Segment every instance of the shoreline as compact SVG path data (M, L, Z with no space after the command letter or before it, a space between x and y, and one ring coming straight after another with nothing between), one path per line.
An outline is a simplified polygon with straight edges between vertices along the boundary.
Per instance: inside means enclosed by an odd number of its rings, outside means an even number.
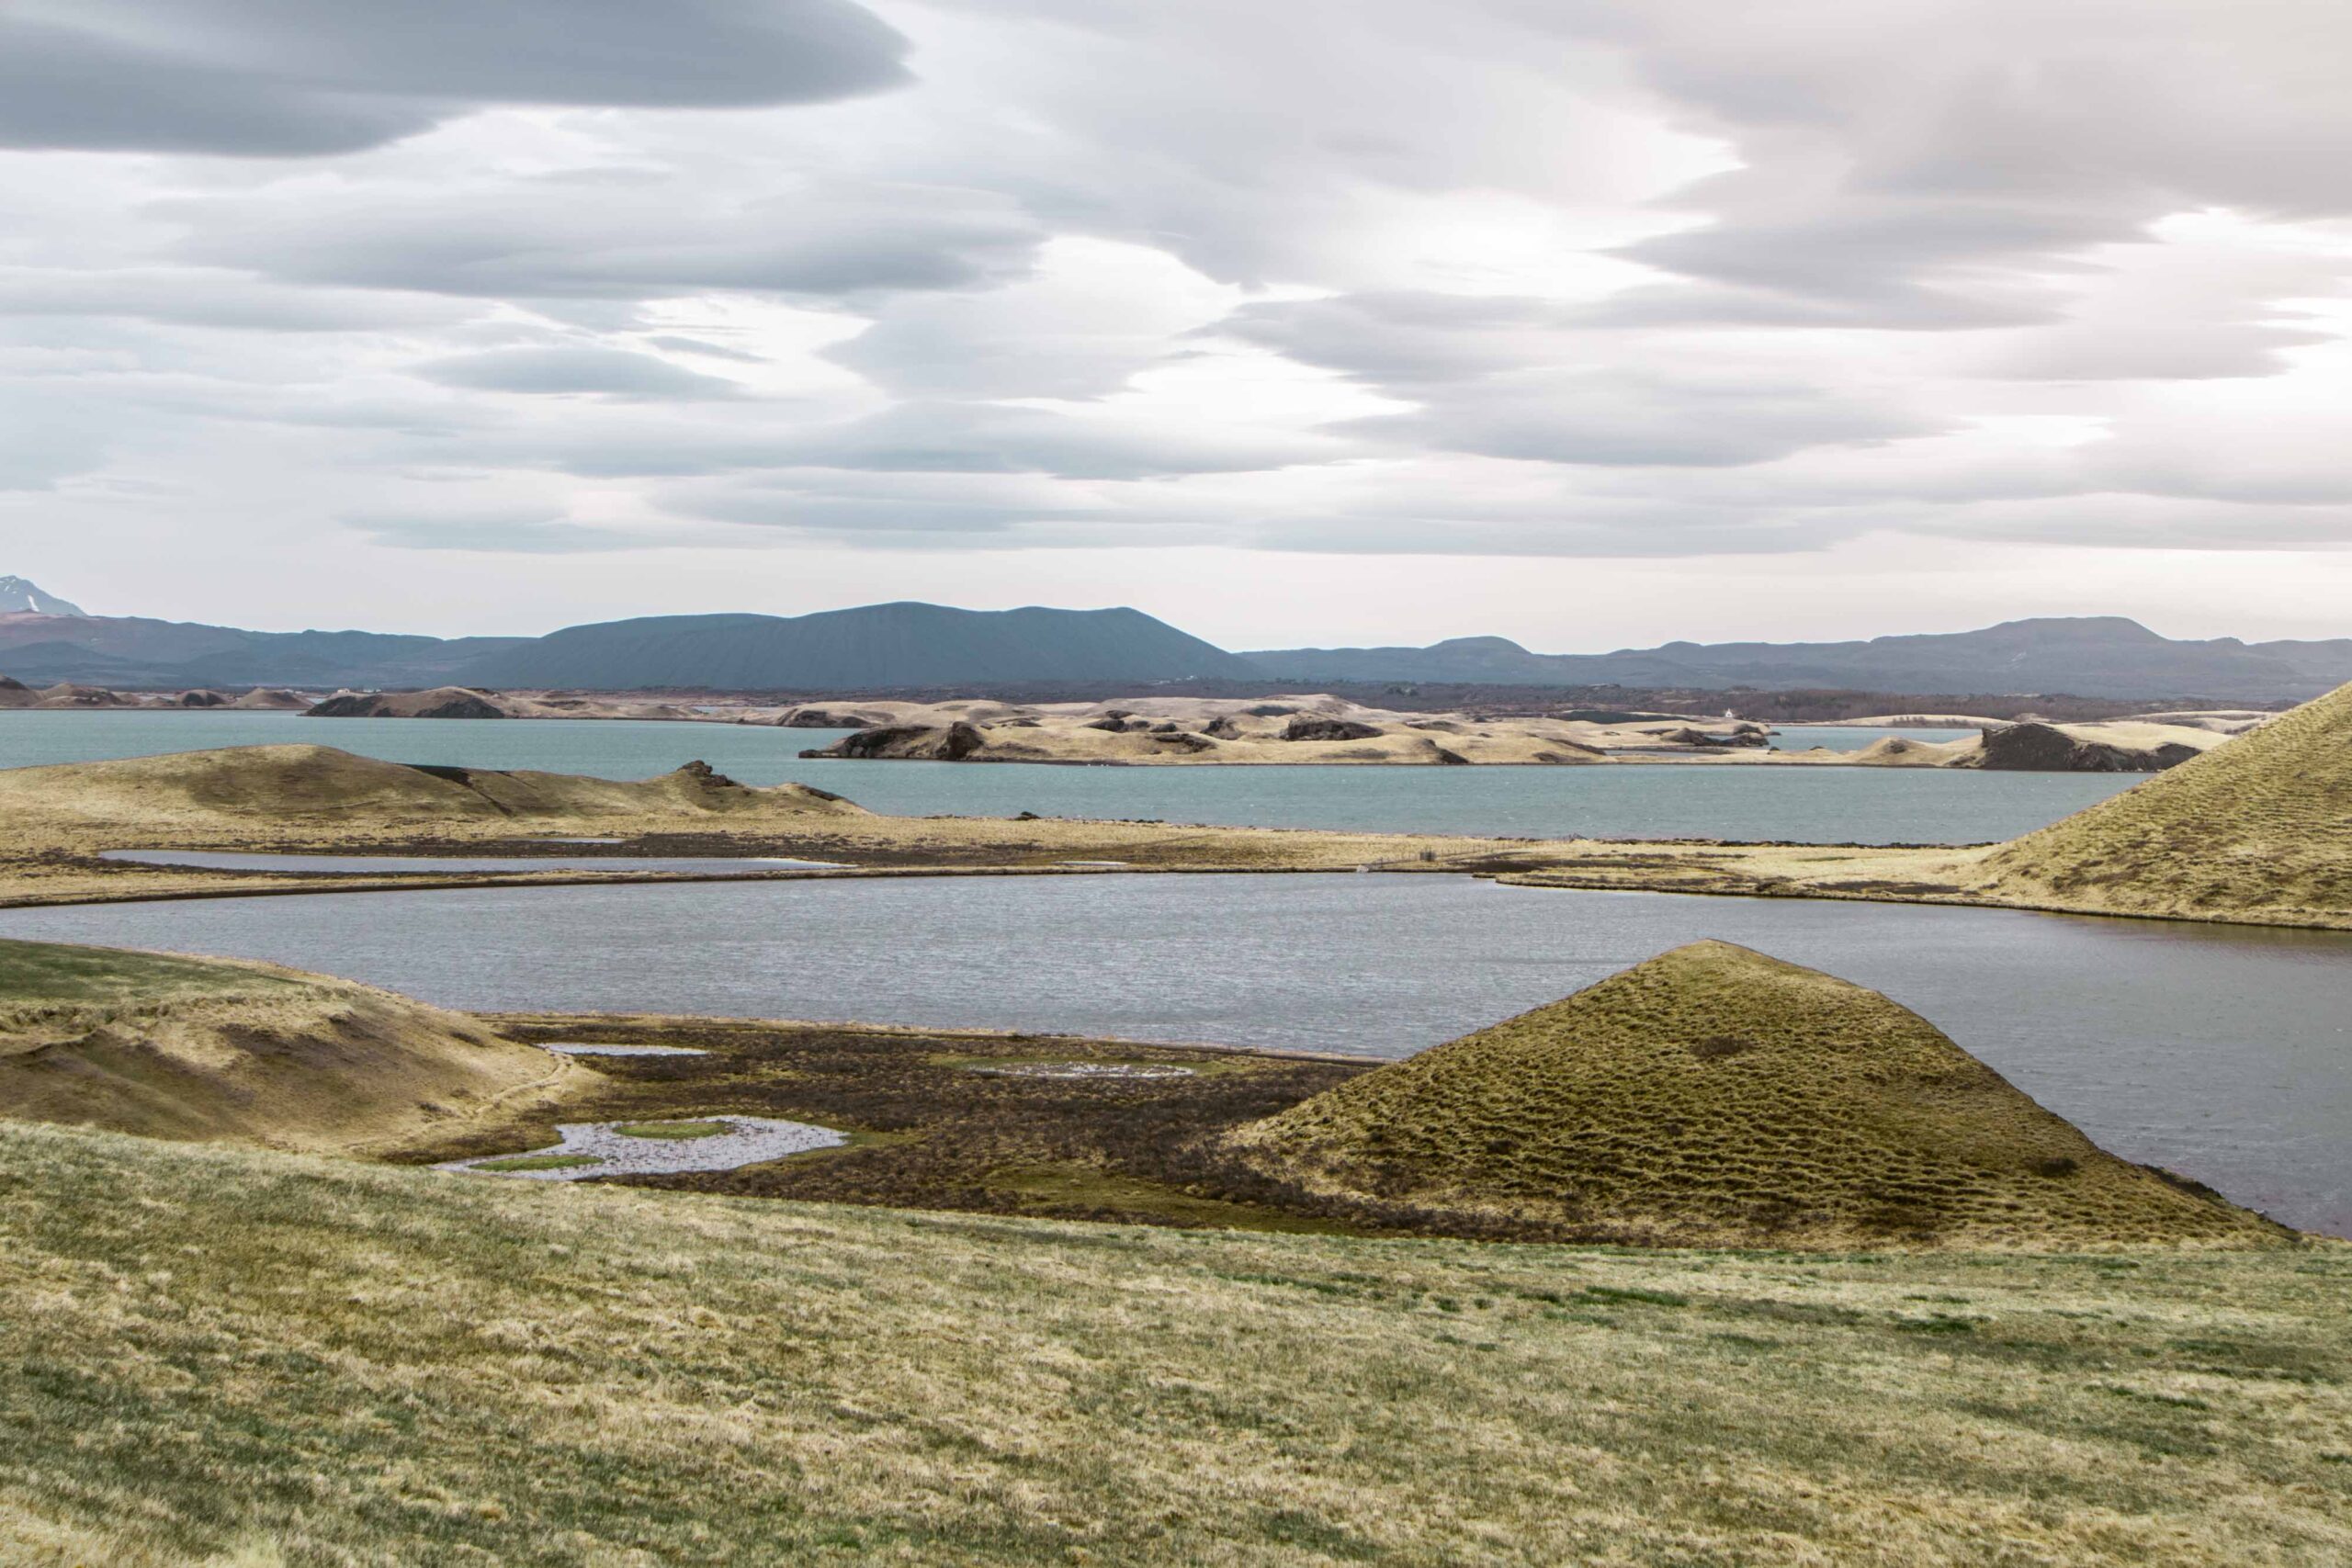
M1463 876L1530 890L1663 895L1699 897L1850 902L1991 909L2085 919L2332 933L2352 931L2352 915L2338 919L2125 910L1990 897L1958 887L1906 893L1817 886L1695 886L1673 879L1675 870L1717 870L1693 859L1659 868L1656 877L1578 875L1573 861L1514 871L1450 866L1443 861L1406 860L1343 865L918 865L853 867L837 870L697 874L692 872L417 874L390 880L354 873L273 886L238 885L42 895L0 894L0 910L337 895L391 894L513 887L530 888L1009 877L1156 875L1276 875L1433 874ZM1804 845L1704 840L1589 840L1609 852L1643 848L1666 851L1821 850L1871 854L1963 852L1995 846ZM270 873L217 873L224 877L270 876ZM1308 834L1319 829L1268 829Z

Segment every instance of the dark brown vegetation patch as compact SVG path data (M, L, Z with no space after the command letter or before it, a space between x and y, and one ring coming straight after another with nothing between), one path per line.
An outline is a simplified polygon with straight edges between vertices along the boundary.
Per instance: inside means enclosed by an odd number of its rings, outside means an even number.
M554 1143L555 1122L688 1120L734 1114L806 1121L852 1133L848 1146L731 1171L627 1179L631 1184L749 1196L1154 1224L1287 1230L1349 1228L1352 1205L1284 1201L1281 1185L1241 1172L1238 1182L1218 1179L1223 1163L1192 1151L1207 1136L1284 1110L1368 1069L1375 1064L1046 1036L977 1035L699 1021L630 1021L552 1017L499 1021L511 1039L693 1046L707 1056L596 1058L599 1087L560 1106L409 1150L402 1158L422 1162L519 1152ZM1190 1067L1185 1076L1074 1077L974 1069L1044 1063Z

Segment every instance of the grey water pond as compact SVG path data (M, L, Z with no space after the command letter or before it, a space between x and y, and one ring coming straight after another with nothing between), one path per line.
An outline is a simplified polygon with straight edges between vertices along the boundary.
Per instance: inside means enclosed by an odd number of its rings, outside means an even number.
M1984 842L2031 831L2140 781L2132 775L1731 764L1478 768L1302 765L1124 767L802 759L798 754L850 732L714 723L599 720L311 719L275 713L21 711L0 713L0 767L102 760L232 745L313 742L399 762L574 773L616 779L650 778L696 758L749 784L808 782L885 814L1069 817L1351 830L1544 837L1699 838L1815 842ZM1861 746L1887 732L1925 738L1948 732L1822 728L1838 748ZM1782 738L1811 744L1816 731L1790 729Z
M446 1005L483 1010L595 1010L951 1025L1403 1055L1562 996L1676 944L1707 936L1736 942L1885 991L2120 1155L2178 1169L2294 1224L2352 1232L2352 935L2074 918L1954 908L1524 889L1431 874L1142 875L793 881L447 890L0 910L0 934L263 958L367 980Z
M309 875L461 874L585 871L674 873L713 876L752 875L783 872L845 869L842 863L778 857L671 857L599 856L468 857L460 856L345 855L231 852L119 850L102 852L100 859L151 865Z

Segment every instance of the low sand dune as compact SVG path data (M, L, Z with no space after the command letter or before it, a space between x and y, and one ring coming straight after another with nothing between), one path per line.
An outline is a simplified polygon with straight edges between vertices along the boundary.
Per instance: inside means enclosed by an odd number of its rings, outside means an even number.
M290 1150L339 1153L379 1150L445 1131L496 1104L510 1108L551 1100L559 1088L586 1080L589 1069L504 1039L469 1019L366 986L262 964L194 959L56 944L0 942L0 1114L14 1120L86 1125L159 1137L231 1141Z
M314 744L213 750L116 761L0 771L0 810L19 813L22 818L153 826L226 818L243 824L258 818L291 826L320 821L424 829L437 823L532 819L535 827L590 824L612 818L852 815L861 809L825 792L790 784L758 790L737 784L697 762L650 781L624 782L547 773L419 766L383 761Z

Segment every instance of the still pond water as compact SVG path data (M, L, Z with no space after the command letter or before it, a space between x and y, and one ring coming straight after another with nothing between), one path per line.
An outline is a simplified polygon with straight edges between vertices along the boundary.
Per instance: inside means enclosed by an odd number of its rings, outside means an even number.
M848 732L717 724L575 720L315 720L277 713L0 712L0 767L109 759L223 746L310 741L396 761L573 773L623 779L651 777L696 758L749 784L806 781L886 814L1078 817L1357 830L1543 837L1702 838L1818 842L1984 842L2042 827L2138 781L2127 775L1726 766L1527 767L1462 768L1351 766L1114 767L801 760L798 754ZM1824 729L1845 746L1888 731Z
M1403 1055L1559 997L1668 948L1705 936L1737 942L1880 989L1928 1018L2023 1089L2120 1155L2174 1168L2291 1223L2340 1234L2352 1230L2352 936L2055 917L2012 911L1521 889L1432 875L1111 875L447 890L0 911L0 936L109 943L268 959L361 979L459 1008L622 1010L978 1026Z

